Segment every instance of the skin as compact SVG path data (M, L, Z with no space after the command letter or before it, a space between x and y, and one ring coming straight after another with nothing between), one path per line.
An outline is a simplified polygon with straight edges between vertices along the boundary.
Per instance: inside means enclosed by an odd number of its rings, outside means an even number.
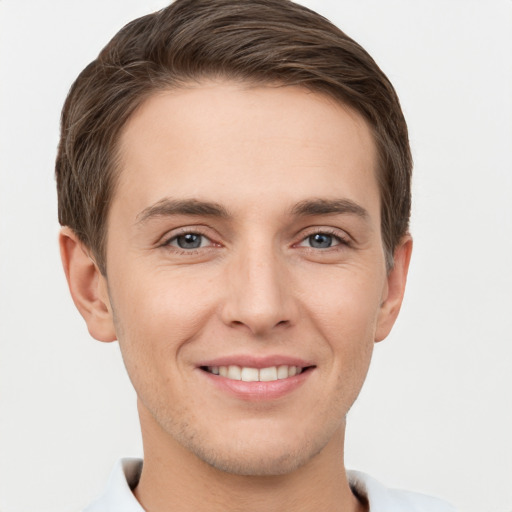
M61 253L73 298L94 337L105 342L118 339L129 376L136 390L145 451L143 473L134 494L148 512L183 511L365 510L348 487L343 460L345 418L365 379L375 342L386 338L400 309L412 244L407 235L395 251L395 266L387 273L380 227L380 206L375 145L369 127L358 114L323 96L293 87L251 87L226 81L154 94L129 120L121 136L121 174L108 217L107 276L102 276L87 250L67 227L61 231ZM220 357L276 357L305 360L309 368L296 388L272 399L257 393L239 396L220 388L198 365ZM196 234L201 246L196 248L179 247L185 234Z

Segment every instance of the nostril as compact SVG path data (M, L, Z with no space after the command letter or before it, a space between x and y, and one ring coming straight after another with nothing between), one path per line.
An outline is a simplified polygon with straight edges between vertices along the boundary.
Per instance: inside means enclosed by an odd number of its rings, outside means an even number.
M274 327L285 326L289 324L290 323L289 320L280 320L282 321L278 321L274 326ZM243 326L247 325L245 322L237 320L233 320L231 323L232 325L237 326Z

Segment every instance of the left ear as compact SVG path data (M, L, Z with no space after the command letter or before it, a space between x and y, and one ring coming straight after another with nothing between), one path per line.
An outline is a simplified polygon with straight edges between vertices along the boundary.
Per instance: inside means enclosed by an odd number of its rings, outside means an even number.
M113 314L108 294L106 278L101 273L97 265L89 254L89 249L81 242L76 234L68 227L63 227L60 232L59 241L63 266L73 300L76 306L86 323L91 336L100 341L109 342L116 340L116 335Z
M381 305L375 336L375 342L381 341L387 337L393 326L399 313L404 295L408 271L412 250L413 243L410 235L406 235L402 239L399 244L394 253L394 265L387 275L387 283Z

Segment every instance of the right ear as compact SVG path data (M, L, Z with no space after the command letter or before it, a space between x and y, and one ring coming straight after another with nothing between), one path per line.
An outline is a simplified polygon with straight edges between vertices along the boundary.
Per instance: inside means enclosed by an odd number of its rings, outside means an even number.
M109 297L106 278L100 271L97 265L91 256L89 251L79 239L73 230L68 227L63 227L60 232L59 241L61 257L70 292L75 305L86 322L90 335L99 341L110 342L117 339L114 326L113 315Z

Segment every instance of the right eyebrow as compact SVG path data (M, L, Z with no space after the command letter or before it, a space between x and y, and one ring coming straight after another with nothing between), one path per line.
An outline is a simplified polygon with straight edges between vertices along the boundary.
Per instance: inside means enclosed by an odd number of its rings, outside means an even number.
M343 198L337 199L325 199L320 198L316 199L311 199L302 201L298 203L292 208L291 213L295 215L302 216L334 215L339 214L351 214L361 218L367 222L369 219L369 214L367 210L352 200Z
M194 199L187 199L177 200L170 198L164 198L141 211L136 218L136 224L144 223L153 218L174 215L183 215L202 216L226 218L230 216L226 209L218 203L202 201Z

